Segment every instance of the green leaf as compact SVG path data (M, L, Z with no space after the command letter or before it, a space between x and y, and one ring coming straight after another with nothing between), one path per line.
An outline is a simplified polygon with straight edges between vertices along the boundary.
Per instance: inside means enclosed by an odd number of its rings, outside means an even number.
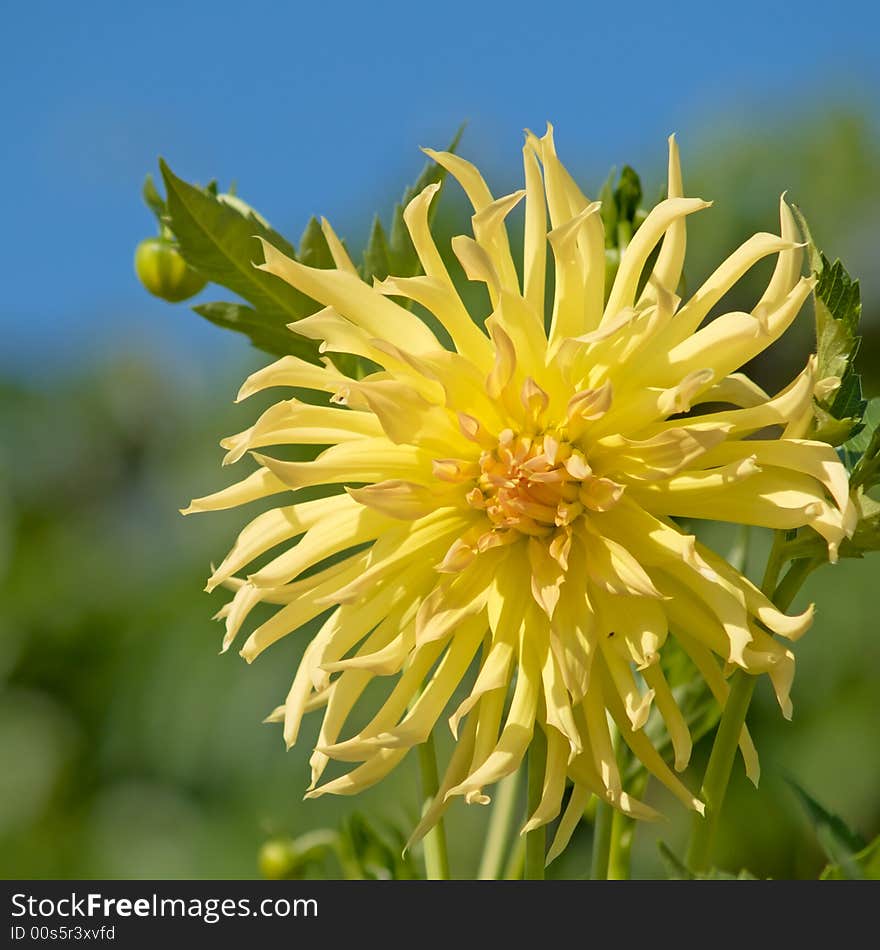
M309 221L301 239L299 253L262 216L231 191L220 195L215 181L204 189L181 180L159 159L169 198L163 203L149 180L152 190L144 196L176 238L185 261L207 279L227 288L249 303L215 303L198 305L194 310L215 324L247 335L254 346L276 355L294 354L316 362L317 345L291 332L286 325L320 309L320 305L279 279L253 266L261 257L258 235L290 257L312 267L329 268L335 265L320 224L314 217ZM366 281L393 273L406 277L420 273L420 264L403 220L403 209L413 197L431 183L442 183L447 172L433 162L427 164L416 183L405 191L401 203L395 206L390 240L377 217L359 270ZM359 376L363 369L358 359L340 354L333 358L340 367L350 359L352 372ZM464 127L460 128L448 149L455 151ZM436 210L436 201L430 212L432 218Z
M294 256L293 246L269 226L265 220L236 196L216 195L187 183L175 175L164 161L159 160L167 190L167 222L178 241L180 250L187 263L208 279L229 289L253 305L256 315L248 318L249 329L253 329L252 321L276 331L284 330L291 338L286 353L314 353L314 347L286 329L286 324L318 310L319 305L278 278L256 268L253 262L262 258L257 236L264 238L288 256Z
M317 344L293 333L285 326L279 326L264 317L259 311L245 305L225 302L214 302L196 305L192 308L196 313L218 326L241 333L248 337L254 347L277 356L294 354L312 362L317 362Z
M846 442L842 447L843 458L851 472L851 484L855 487L862 487L867 490L880 483L880 396L869 401L863 417L864 427L858 434Z
M794 210L808 245L811 270L817 281L814 292L817 346L817 380L835 377L840 378L840 386L825 397L815 400L814 437L834 445L840 445L859 432L867 404L862 395L860 378L853 366L860 342L857 332L862 309L859 282L850 277L840 260L833 263L817 248L802 212L795 205Z
M842 448L847 452L854 456L854 463L867 451L872 439L876 437L877 430L880 429L880 397L875 397L869 400L863 418L864 427L861 431L846 442Z
M788 782L813 827L817 839L830 861L843 866L847 874L859 876L857 867L853 863L853 856L865 848L867 842L857 833L852 831L840 817L828 811L795 781L788 777Z
M873 880L880 880L880 835L865 848L852 856L848 864L829 864L820 875L820 880L843 880L850 879L853 868L857 870L860 879Z

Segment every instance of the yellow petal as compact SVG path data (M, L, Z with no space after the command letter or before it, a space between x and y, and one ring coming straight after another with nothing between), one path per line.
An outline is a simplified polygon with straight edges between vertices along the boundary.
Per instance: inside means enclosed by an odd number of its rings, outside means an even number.
M428 352L439 347L437 340L424 323L415 316L383 296L350 272L309 267L288 257L261 239L266 262L256 267L284 280L308 296L330 307L377 338L388 336L401 342L415 353Z
M716 700L723 709L726 702L730 688L710 651L700 643L679 632L677 638L703 677ZM760 777L760 766L757 753L747 727L743 726L739 741L739 747L747 776L757 788Z
M323 484L338 484L343 485L362 482L377 482L393 478L427 484L432 480L431 469L432 453L412 445L396 445L383 436L334 445L320 454L315 460L306 462L287 462L253 452L254 459L269 469L291 490Z
M431 276L389 277L375 284L375 288L384 295L404 296L416 302L433 314L449 333L458 352L481 367L487 363L490 351L489 342L485 335L473 321L460 299L452 284Z
M338 237L327 219L323 217L321 219L321 227L326 241L335 265L339 269L357 275L357 270L342 242Z
M504 289L519 293L519 281L510 251L504 223L506 217L525 196L527 191L522 190L495 200L478 211L471 217L475 239L487 252L499 277L500 283Z
M600 679L595 677L583 701L582 708L590 743L595 768L604 788L610 791L612 795L618 794L622 788L616 755L609 730L604 693Z
M368 567L361 576L336 593L340 602L353 602L375 584L400 570L401 566L416 560L434 570L439 559L452 540L466 532L470 524L469 519L453 509L440 509L414 522L401 524L399 531L387 530L388 523L386 518L386 530L369 551Z
M583 744L558 664L552 650L547 650L542 669L542 676L547 728L546 733L564 737L569 752L565 759L571 758L583 751Z
M242 530L229 554L211 576L207 590L212 590L261 554L284 541L302 534L322 520L353 509L344 496L338 495L286 507L272 509L260 515Z
M405 756L409 749L383 750L376 753L372 758L350 772L307 792L304 798L313 799L327 794L348 795L355 795L373 786L391 772Z
M457 784L466 776L469 763L473 753L477 724L477 717L471 717L461 735L457 740L446 770L436 793L412 833L406 845L405 851L414 846L441 818L452 802L446 796L450 788Z
M310 526L297 545L284 552L248 578L249 582L259 587L275 587L287 583L311 566L334 554L376 538L384 531L388 530L389 520L384 516L365 508L346 495L333 496L333 504L312 510L324 510L327 514Z
M625 742L650 773L665 785L687 807L696 811L702 815L705 811L705 806L673 773L645 735L640 731L633 730L616 690L609 688L606 692L609 708ZM602 671L604 678L609 676L607 666Z
M624 309L633 305L639 280L650 253L670 226L688 215L711 206L711 202L696 198L670 197L661 202L653 208L639 228L624 252L605 309L605 319L609 319Z
M790 243L790 248L780 251L774 271L767 288L756 306L755 310L763 309L771 310L777 306L797 283L801 275L803 252L802 246L797 243L801 237L792 213L786 202L784 193L780 198L780 223L782 240Z
M547 750L541 797L537 805L522 829L521 833L527 833L552 821L560 812L565 786L566 775L567 743L554 729L546 730Z
M643 675L648 685L654 692L656 705L664 721L673 746L675 771L682 772L689 763L692 750L692 741L688 727L659 664L655 664L643 670Z
M767 233L759 233L752 236L720 265L680 310L670 331L669 344L685 340L695 332L710 311L746 272L763 258L772 254L786 254L794 251L794 245L791 240ZM782 302L781 298L773 302L777 306ZM786 293L792 288L786 288Z
M256 393L272 387L296 387L334 393L349 379L325 359L325 365L316 365L289 354L250 375L239 391L235 402L241 401Z
M356 575L363 565L363 558L355 557L343 562L345 569L341 571L330 569L300 582L302 596L275 612L271 617L252 632L240 651L240 655L249 663L253 662L265 649L285 636L296 631L305 624L325 611L326 607L316 602Z
M587 572L590 579L597 588L613 593L650 597L660 597L650 577L641 566L623 546L609 537L602 536L588 525L580 535L587 552Z
M377 420L366 413L334 408L330 406L315 406L293 399L275 404L263 413L254 425L240 433L221 441L221 446L229 450L223 461L224 466L235 462L251 449L273 445L296 444L328 445L368 437L380 437L383 432Z
M701 394L699 402L708 402L729 403L739 407L747 408L757 406L770 400L770 396L759 386L742 373L731 373Z
M643 293L646 299L655 299L657 286L664 288L670 293L675 293L679 283L684 263L686 248L686 219L682 217L674 221L666 230L661 248L654 266L652 273L657 282L649 281ZM679 151L674 135L670 135L668 139L669 150L667 198L679 198L684 196Z
M288 486L265 467L261 467L246 478L213 494L192 500L187 509L181 509L181 513L185 515L197 512L223 510L245 504L288 490Z
M459 499L460 493L450 486L439 487L420 485L398 479L390 479L358 489L348 488L347 493L359 503L393 518L406 521L412 521L423 517L440 508L455 505Z
M534 150L527 144L523 148L523 158L526 192L525 228L524 235L524 286L523 295L534 312L543 314L546 273L546 202L540 170Z
M646 440L636 440L621 436L611 436L599 441L591 453L591 464L598 475L608 473L624 479L656 479L670 476L689 466L725 439L728 429L722 426L711 426L697 422L692 425L666 430Z
M581 784L575 784L547 855L546 861L548 865L558 857L566 849L577 826L584 817L584 811L592 794L592 790Z
M518 768L532 738L539 699L541 678L538 660L530 646L521 651L518 673L510 708L505 725L495 748L482 765L462 782L448 791L447 796L466 795L496 781L513 772Z

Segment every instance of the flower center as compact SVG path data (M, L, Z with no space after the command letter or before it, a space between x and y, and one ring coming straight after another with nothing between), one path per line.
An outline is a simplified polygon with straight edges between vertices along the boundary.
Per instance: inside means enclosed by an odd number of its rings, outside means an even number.
M595 476L583 453L551 431L537 436L518 435L508 428L499 435L497 446L481 453L476 484L467 494L467 501L472 507L483 510L496 528L516 530L526 535L545 536L571 523L588 509L605 510L619 499L622 488L609 480Z

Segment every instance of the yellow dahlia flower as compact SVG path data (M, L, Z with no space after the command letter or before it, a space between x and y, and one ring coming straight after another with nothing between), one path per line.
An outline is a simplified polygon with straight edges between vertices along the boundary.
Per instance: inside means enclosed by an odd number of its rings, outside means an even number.
M240 483L192 503L188 511L220 510L278 494L283 502L250 522L207 584L236 590L224 611L227 649L257 603L277 604L275 615L251 632L240 653L249 661L320 613L327 617L307 648L285 701L272 714L292 746L305 711L324 708L308 796L356 793L387 775L445 714L457 741L438 794L416 833L430 827L453 797L485 803L489 786L518 768L537 728L547 737L543 795L526 828L548 823L560 813L567 781L574 784L552 853L562 849L592 793L634 816L651 817L653 810L623 792L609 721L642 764L691 809L703 806L657 752L642 728L655 705L672 739L676 771L688 765L692 738L658 661L669 635L676 639L722 705L727 694L726 672L768 673L784 715L790 715L794 655L772 635L795 641L811 624L813 610L787 617L739 572L676 525L676 516L786 529L810 525L826 539L831 557L853 525L846 473L831 446L808 439L815 361L773 398L736 370L779 338L797 316L814 283L801 275L801 252L791 212L781 201L781 236L758 233L732 254L683 306L676 294L685 254L685 218L710 204L684 195L675 141L670 139L668 197L650 212L625 251L612 286L606 289L603 219L557 158L551 128L541 140L529 133L523 152L525 189L496 199L475 167L453 153L426 152L461 184L474 208L472 236L455 236L451 246L469 280L485 284L493 311L481 328L463 305L429 229L428 210L438 186L431 185L409 203L404 218L425 274L364 284L328 223L323 226L337 267L309 268L266 244L264 269L327 307L291 327L321 343L322 353L353 353L381 367L361 380L348 377L326 355L320 367L288 355L247 379L238 399L271 387L296 387L330 395L325 404L280 400L248 429L224 441L230 463L250 452L260 467ZM778 258L771 280L752 312L725 313L702 326L711 309L751 266L770 254ZM389 686L385 704L357 734L345 734L346 720L368 683L379 678ZM283 462L254 450L293 443L329 446L312 462ZM514 263L504 219L524 199L525 219L522 276ZM552 314L544 316L548 244L554 263ZM756 753L745 729L740 744L749 774L757 778ZM330 760L359 765L319 785ZM436 318L431 325L395 302L410 299ZM299 491L326 485L325 497L301 502ZM250 574L248 564L276 547L278 555ZM658 243L660 252L640 293L645 266ZM448 709L463 682L466 696Z

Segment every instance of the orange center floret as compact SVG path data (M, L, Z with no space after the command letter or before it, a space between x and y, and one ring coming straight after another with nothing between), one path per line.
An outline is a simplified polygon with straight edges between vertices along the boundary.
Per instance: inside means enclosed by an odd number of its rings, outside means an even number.
M508 429L500 433L496 447L481 454L476 485L466 496L471 507L483 510L496 528L513 528L526 535L543 536L569 524L587 509L603 510L619 498L620 488L606 479L595 477L583 453L551 432L536 436L518 435Z

